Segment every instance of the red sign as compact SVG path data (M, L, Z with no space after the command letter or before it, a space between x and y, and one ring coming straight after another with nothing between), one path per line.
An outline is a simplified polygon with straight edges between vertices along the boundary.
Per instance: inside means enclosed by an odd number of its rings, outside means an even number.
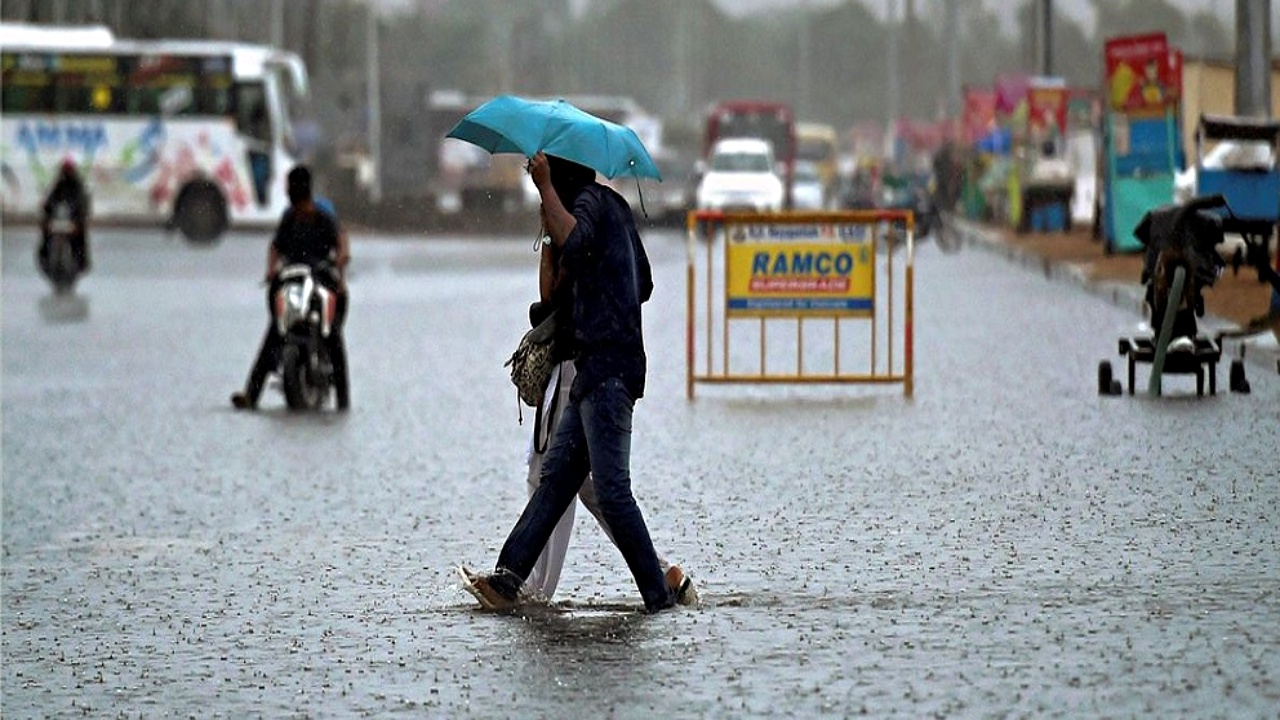
M992 89L964 87L963 137L966 142L971 144L985 136L996 127L996 93Z
M1019 105L1025 101L1032 79L1029 75L1022 73L1012 73L997 75L994 83L996 98L996 112L1003 116L1009 116L1015 113Z
M1033 84L1028 92L1028 124L1032 137L1040 140L1061 137L1066 128L1069 91L1065 86L1038 86Z
M1161 32L1108 39L1105 45L1105 83L1108 105L1111 109L1127 112L1160 111L1177 100L1181 85L1181 54L1168 48L1165 34Z

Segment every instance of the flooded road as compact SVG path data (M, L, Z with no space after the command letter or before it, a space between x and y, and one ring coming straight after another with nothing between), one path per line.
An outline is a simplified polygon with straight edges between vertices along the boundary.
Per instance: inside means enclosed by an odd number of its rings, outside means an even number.
M234 412L227 398L244 380L266 322L260 286L267 235L232 235L212 248L194 248L152 232L104 230L95 235L95 267L72 299L54 298L33 265L31 231L6 227L3 237L3 694L3 716L818 717L1028 716L1275 717L1280 704L1280 377L1251 370L1252 395L1226 393L1224 360L1217 396L1197 399L1191 377L1166 378L1164 398L1096 396L1096 368L1141 318L979 250L945 256L926 243L917 257L915 399L895 388L721 387L684 399L684 246L679 234L647 233L657 288L645 316L649 385L635 412L633 483L658 549L687 570L699 587L702 605L646 617L621 557L581 512L555 605L504 617L480 613L454 579L458 562L487 569L524 503L524 456L532 413L518 425L516 395L502 366L524 329L537 278L530 238L355 237L348 330L353 409L347 414L289 415L278 387L269 386L258 413Z

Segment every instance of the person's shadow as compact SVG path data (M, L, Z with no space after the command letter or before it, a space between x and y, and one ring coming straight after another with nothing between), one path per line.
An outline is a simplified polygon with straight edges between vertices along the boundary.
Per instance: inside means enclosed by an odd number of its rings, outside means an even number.
M89 297L78 294L72 290L65 292L53 292L39 299L38 307L41 318L48 324L60 324L77 323L85 321L89 315Z

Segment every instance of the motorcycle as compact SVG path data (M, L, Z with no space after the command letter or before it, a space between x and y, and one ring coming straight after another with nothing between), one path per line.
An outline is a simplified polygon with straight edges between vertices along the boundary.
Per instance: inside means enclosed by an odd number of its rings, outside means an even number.
M37 262L42 272L52 284L56 293L63 294L71 291L83 270L75 254L72 239L77 230L77 224L73 218L72 209L68 203L61 202L54 207L52 215L47 221L48 240L37 249Z
M952 213L944 209L939 205L932 182L925 184L910 181L905 183L886 184L882 192L881 209L911 210L914 216L914 232L918 241L931 237L943 252L954 253L962 247L962 241ZM905 230L895 224L886 235L887 248L893 251L905 244Z
M288 407L293 410L319 410L329 396L334 383L333 369L326 341L332 332L337 308L337 295L314 279L312 267L302 264L292 264L280 269L272 304L275 329L282 341L278 367Z

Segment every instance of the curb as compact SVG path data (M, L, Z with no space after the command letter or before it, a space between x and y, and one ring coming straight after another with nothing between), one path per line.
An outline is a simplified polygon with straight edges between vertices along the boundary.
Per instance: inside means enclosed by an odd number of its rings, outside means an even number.
M968 221L960 220L958 224L963 244L991 252L1014 264L1043 273L1047 279L1073 285L1122 309L1130 311L1140 317L1145 316L1144 288L1138 283L1092 280L1081 266L1070 263L1052 261L1027 250L1007 244L998 235ZM1263 333L1249 338L1228 338L1223 340L1223 357L1233 359L1242 355L1248 363L1269 372L1280 372L1280 345L1272 334ZM1200 319L1206 333L1211 334L1223 329L1236 327L1233 323L1211 315L1207 315Z

